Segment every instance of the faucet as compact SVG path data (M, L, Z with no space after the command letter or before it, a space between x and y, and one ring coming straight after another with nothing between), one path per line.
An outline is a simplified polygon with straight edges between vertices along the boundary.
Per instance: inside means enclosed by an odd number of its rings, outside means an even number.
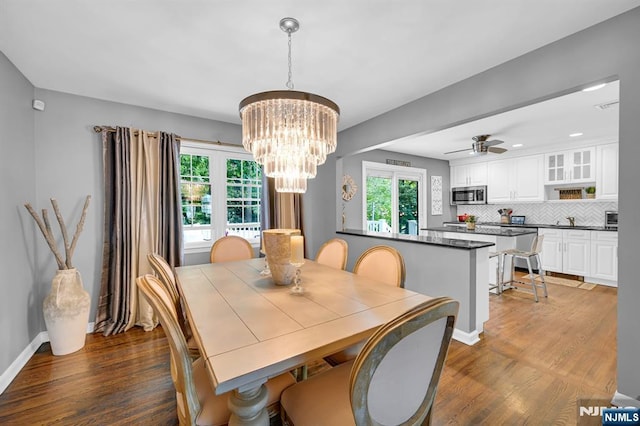
M565 219L569 220L569 226L574 227L575 227L575 217L570 216Z

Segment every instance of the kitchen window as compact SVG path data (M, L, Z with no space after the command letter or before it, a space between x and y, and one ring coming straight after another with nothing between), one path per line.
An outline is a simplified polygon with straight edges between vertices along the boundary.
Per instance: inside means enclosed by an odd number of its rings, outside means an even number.
M363 220L365 230L377 232L389 232L405 234L418 235L420 228L426 227L426 189L427 171L423 169L363 161Z
M214 241L225 235L237 235L247 239L257 248L260 240L260 208L262 193L262 169L245 150L232 147L217 147L213 148L208 145L183 140L180 153L180 187L182 203L183 231L185 252L195 252L209 250Z

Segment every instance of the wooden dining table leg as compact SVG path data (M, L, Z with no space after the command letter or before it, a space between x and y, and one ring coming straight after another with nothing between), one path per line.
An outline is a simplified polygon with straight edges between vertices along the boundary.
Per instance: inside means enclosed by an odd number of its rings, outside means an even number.
M228 405L232 414L229 421L229 426L251 425L252 426L269 426L269 417L266 408L268 397L268 392L264 383L255 386L244 388L234 390L229 399Z

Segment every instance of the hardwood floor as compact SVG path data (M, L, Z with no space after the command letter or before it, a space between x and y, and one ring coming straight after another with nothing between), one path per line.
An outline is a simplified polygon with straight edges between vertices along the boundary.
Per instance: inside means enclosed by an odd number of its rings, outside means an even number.
M616 389L616 289L598 286L591 291L549 284L549 298L534 304L531 294L511 290L490 298L491 319L487 323L480 343L470 347L453 340L441 381L434 409L433 425L576 424L578 398L602 398L609 401ZM168 347L161 328L146 333L138 329L107 338L97 335L88 335L86 347L74 354L60 357L52 357L48 345L43 345L0 397L0 425L46 424L121 424L166 425L177 424L174 392L170 377Z

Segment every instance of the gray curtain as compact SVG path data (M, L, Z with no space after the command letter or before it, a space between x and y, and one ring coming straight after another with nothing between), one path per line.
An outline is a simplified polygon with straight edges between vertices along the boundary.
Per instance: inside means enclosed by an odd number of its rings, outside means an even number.
M182 230L179 179L179 141L175 135L161 132L152 133L119 127L114 130L102 130L104 181L104 226L103 259L100 296L96 317L96 331L107 335L124 332L137 322L148 330L154 327L156 323L150 308L139 295L135 282L135 277L152 271L145 257L150 250L158 253L175 266L182 265Z

